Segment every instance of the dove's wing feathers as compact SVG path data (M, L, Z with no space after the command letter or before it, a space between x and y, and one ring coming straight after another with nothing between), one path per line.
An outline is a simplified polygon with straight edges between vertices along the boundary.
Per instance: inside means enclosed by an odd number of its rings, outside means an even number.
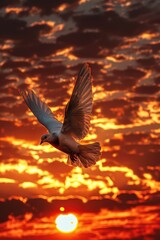
M88 65L89 64L85 64L80 71L77 78L75 86L73 90L73 92L69 102L66 107L65 112L65 116L63 125L62 129L62 133L66 133L71 134L75 137L79 139L81 139L85 137L88 132L90 124L90 122L92 111L92 80L91 71Z
M61 131L62 123L57 120L54 116L49 107L43 102L40 99L32 90L28 90L24 91L20 91L20 92L24 99L27 105L33 113L37 118L39 122L47 128L50 133L56 132L58 133Z

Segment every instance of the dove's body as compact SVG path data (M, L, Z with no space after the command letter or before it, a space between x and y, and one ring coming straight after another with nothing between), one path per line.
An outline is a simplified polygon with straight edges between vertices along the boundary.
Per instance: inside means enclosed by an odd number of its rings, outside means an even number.
M41 143L47 142L64 153L68 154L68 163L77 166L81 166L88 167L96 163L100 156L100 144L96 142L96 143L84 145L79 144L75 139L81 139L85 137L88 132L89 128L91 115L92 111L92 81L91 72L88 64L85 64L79 73L77 79L71 98L66 107L65 111L65 115L63 124L56 119L51 111L45 103L41 101L39 97L31 90L21 91L21 93L26 103L30 109L41 123L48 129L49 133L42 136L41 139Z
M73 154L78 153L79 153L79 149L78 147L79 145L72 137L62 133L58 133L60 134L58 135L55 133L54 133L49 137L49 141L48 142L53 146L59 150L69 155L75 153Z

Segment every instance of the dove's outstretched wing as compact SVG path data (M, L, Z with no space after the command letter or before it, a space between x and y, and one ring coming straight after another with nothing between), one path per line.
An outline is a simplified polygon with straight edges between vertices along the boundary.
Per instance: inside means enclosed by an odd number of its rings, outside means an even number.
M50 133L57 132L55 133L59 133L60 132L62 127L62 123L57 120L54 116L49 107L42 101L40 99L32 90L21 91L20 89L20 93L23 97L27 105L33 113L37 118L39 122L47 128Z
M73 90L72 95L69 102L66 107L65 112L65 116L63 125L62 129L62 133L70 134L79 139L81 139L85 137L88 132L90 124L90 122L92 111L92 79L90 67L86 64L85 64L80 71L77 78L75 86Z

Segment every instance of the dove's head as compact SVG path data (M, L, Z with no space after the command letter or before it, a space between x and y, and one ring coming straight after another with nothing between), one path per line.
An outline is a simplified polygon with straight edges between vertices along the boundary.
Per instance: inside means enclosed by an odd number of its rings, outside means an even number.
M45 142L51 143L52 144L56 144L57 142L57 135L54 133L50 133L52 134L46 134L42 135L40 144L44 143Z
M41 136L41 140L40 144L42 144L44 142L49 142L50 138L50 134L45 134Z

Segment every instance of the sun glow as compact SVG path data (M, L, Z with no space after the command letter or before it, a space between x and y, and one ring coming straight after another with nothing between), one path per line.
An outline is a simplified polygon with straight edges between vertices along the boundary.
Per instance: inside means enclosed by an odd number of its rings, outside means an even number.
M76 229L78 222L78 220L76 216L72 214L61 214L59 215L58 215L55 221L57 229L62 232L64 233L68 233L72 232Z

